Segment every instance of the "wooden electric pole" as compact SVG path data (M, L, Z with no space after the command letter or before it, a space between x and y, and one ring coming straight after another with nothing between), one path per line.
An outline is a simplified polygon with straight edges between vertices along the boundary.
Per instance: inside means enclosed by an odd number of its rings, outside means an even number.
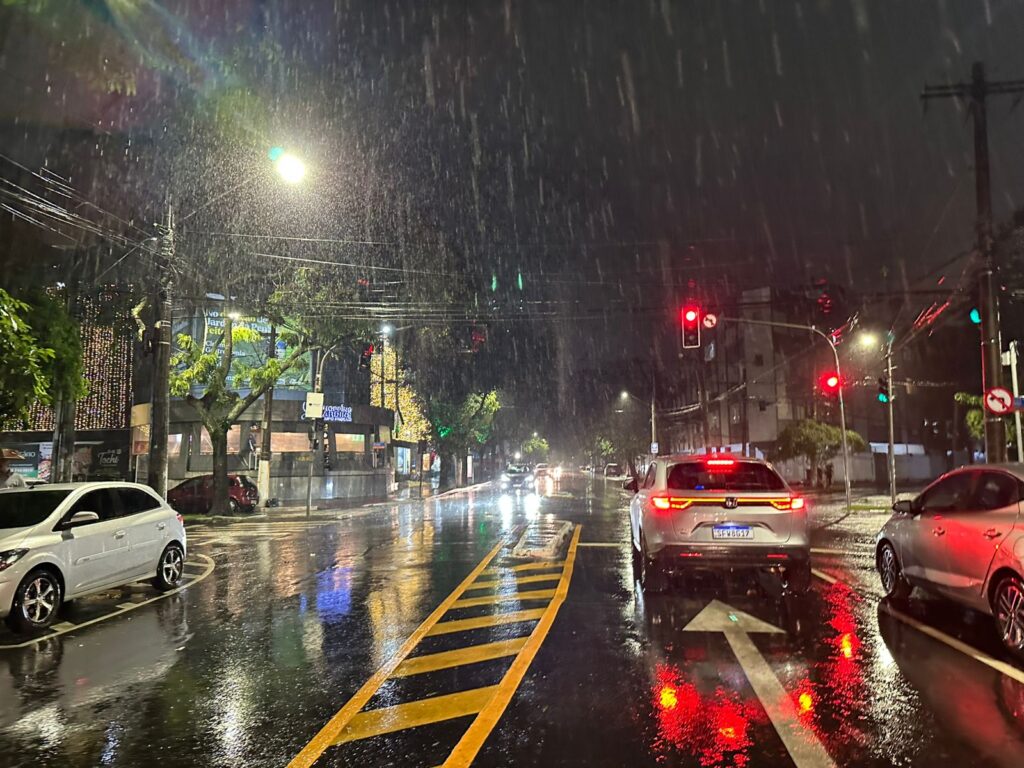
M1024 80L1000 81L986 81L982 62L974 62L970 82L925 87L920 97L924 100L939 98L954 98L968 103L973 122L975 163L977 221L976 226L978 252L981 257L981 265L978 271L978 298L981 317L981 339L983 392L1002 385L1003 375L1001 357L999 298L996 282L996 267L993 250L993 234L987 129L986 98L991 95L1024 93ZM990 414L985 410L986 459L992 464L1007 461L1005 426L1001 417Z

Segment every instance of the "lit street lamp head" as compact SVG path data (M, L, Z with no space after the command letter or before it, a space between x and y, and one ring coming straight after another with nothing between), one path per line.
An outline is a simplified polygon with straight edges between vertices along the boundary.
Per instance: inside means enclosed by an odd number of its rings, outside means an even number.
M629 395L628 391L623 390L620 394L620 399L624 400L628 399Z
M871 332L865 332L860 335L858 340L861 347L867 349L877 346L879 342L878 336Z
M387 336L391 334L393 329L391 325L385 323L381 328L382 335Z
M289 153L283 153L274 162L275 168L283 180L289 184L298 184L303 180L306 174L306 165L297 157Z

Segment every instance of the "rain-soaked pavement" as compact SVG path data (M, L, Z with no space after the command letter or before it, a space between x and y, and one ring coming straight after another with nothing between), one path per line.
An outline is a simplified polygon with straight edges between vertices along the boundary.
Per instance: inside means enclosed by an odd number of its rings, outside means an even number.
M634 590L624 496L616 485L571 475L539 497L502 497L490 486L436 500L385 507L339 521L248 522L218 529L190 528L193 555L211 557L216 568L181 592L24 647L0 649L0 764L15 766L275 766L307 764L341 766L476 764L481 766L800 765L1024 765L1024 674L998 650L989 619L918 596L900 617L881 609L871 561L872 536L884 517L867 512L814 533L815 584L806 598L780 597L742 578L689 580L667 595L644 597ZM545 566L511 557L513 544L532 529L531 546L558 532L569 535L559 557ZM85 600L66 614L71 623L103 615L105 608L154 597L139 589ZM819 523L837 517L826 505L812 513ZM494 617L520 611L517 623ZM20 642L4 632L0 645ZM772 719L788 722L781 736Z

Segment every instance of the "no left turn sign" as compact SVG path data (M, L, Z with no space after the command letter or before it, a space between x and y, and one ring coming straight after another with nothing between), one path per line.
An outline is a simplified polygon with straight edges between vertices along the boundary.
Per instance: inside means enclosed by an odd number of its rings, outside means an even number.
M1013 409L1014 403L1014 399L1010 391L1001 387L995 387L985 392L984 403L986 410L995 415L1005 415L1010 413Z

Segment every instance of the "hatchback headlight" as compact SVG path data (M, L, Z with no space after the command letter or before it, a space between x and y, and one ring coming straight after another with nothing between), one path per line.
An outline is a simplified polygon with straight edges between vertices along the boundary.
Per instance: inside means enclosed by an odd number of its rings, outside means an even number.
M29 550L27 549L14 549L0 552L0 572L8 569L24 556Z

